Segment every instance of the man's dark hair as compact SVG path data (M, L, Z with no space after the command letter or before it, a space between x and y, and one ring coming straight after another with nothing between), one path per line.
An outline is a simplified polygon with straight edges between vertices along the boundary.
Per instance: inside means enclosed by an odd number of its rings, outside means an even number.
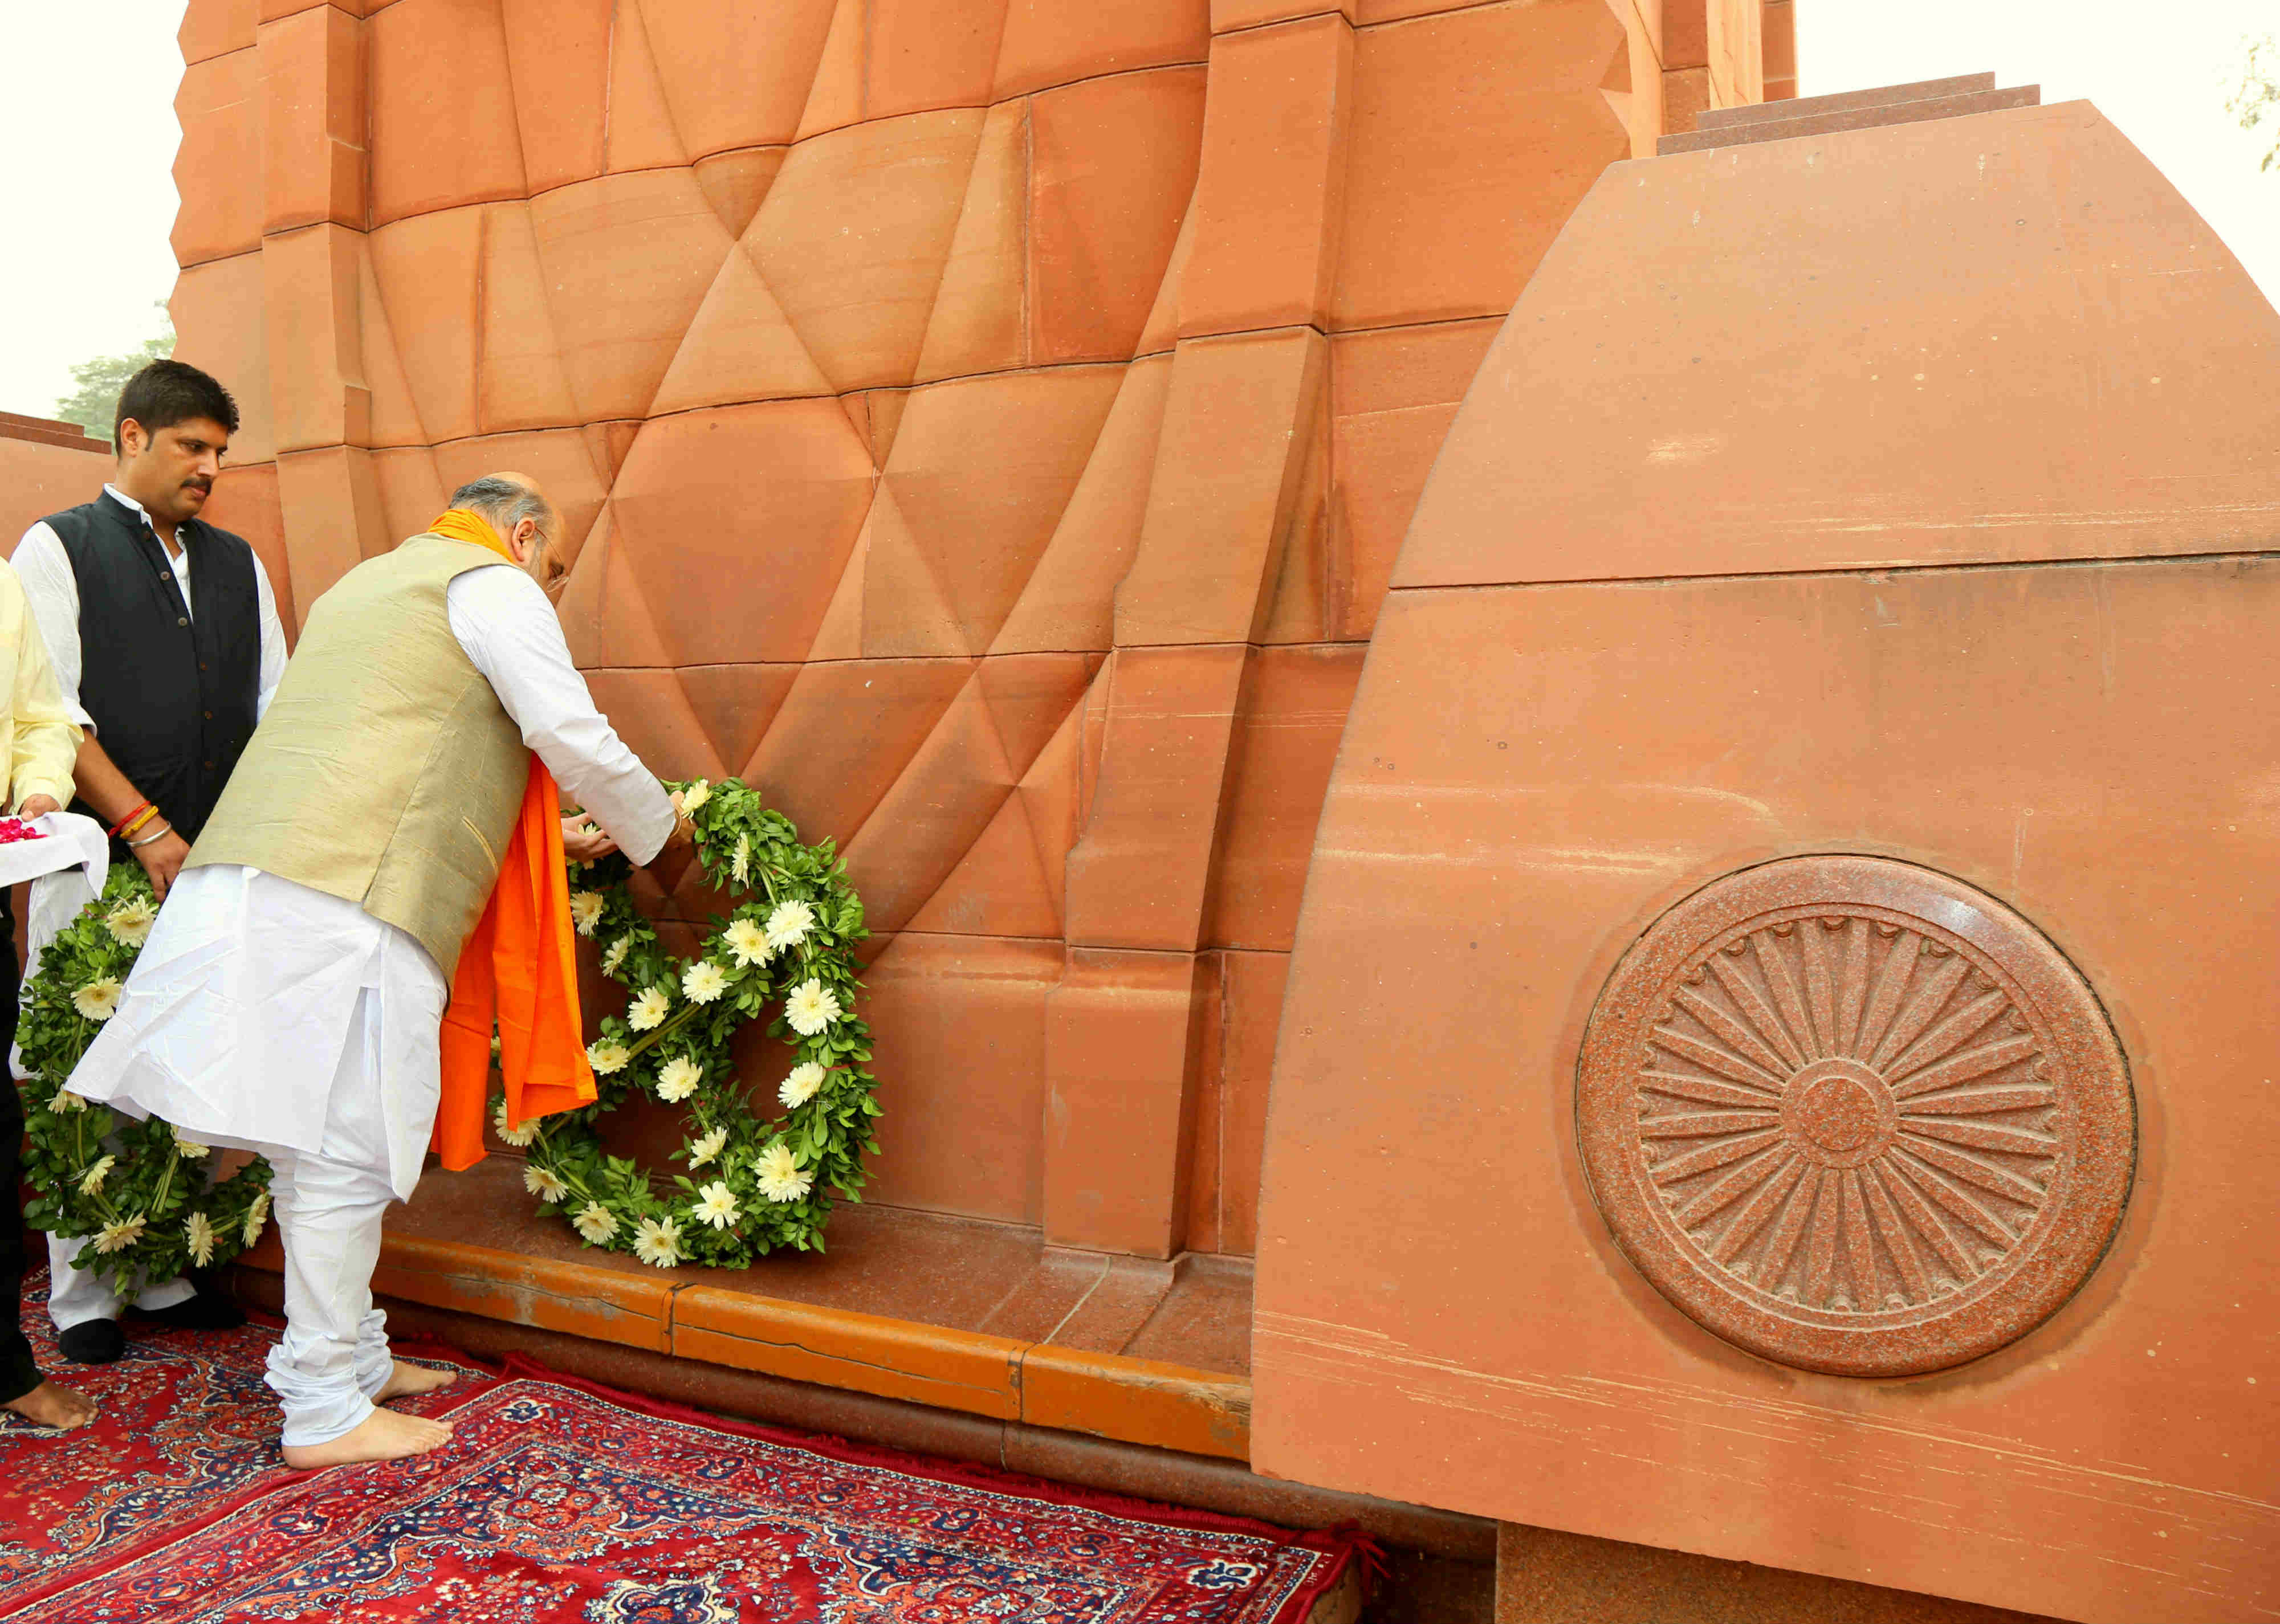
M158 359L145 365L130 378L119 394L114 421L113 443L115 451L123 454L123 423L131 418L153 437L161 429L199 419L211 419L235 434L240 423L238 407L221 382L196 367L170 359Z

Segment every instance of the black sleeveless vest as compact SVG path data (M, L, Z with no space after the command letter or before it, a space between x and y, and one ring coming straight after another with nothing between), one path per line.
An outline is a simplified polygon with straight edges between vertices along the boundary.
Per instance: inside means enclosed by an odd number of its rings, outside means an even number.
M196 840L256 726L260 667L260 615L253 552L244 539L196 520L182 520L175 535L188 553L193 617L186 612L166 552L141 515L107 496L45 520L63 544L77 581L81 658L80 699L108 757L185 840Z

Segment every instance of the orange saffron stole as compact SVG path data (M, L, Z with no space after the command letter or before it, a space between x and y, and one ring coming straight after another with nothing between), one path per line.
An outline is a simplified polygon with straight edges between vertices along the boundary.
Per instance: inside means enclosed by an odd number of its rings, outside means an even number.
M441 1032L441 1097L432 1141L447 1170L463 1170L481 1160L494 1021L498 1033L508 1121L514 1125L595 1103L597 1089L584 1047L557 784L534 753L524 797L492 896L460 956ZM487 547L513 561L492 527L470 512L452 509L433 523L432 532Z

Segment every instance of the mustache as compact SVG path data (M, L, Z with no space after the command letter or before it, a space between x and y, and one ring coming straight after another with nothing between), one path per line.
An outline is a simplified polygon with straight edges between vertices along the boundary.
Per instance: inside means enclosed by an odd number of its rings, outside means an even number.
M183 482L183 489L192 489L211 492L214 481L209 478L193 478Z

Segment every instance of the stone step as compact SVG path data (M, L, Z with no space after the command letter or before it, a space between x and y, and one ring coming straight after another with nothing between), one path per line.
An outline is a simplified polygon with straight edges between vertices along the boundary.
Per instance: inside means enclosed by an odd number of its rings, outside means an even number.
M2024 87L1860 107L1804 117L1788 117L1661 137L1657 143L1657 156L1662 156L2028 107L2039 105L2039 86ZM1795 102L1783 104L1785 112L1802 104Z
M1249 1458L1251 1261L1191 1254L1171 1263L1047 1248L1035 1228L864 1204L834 1213L827 1253L764 1258L747 1271L686 1267L661 1272L619 1254L582 1247L564 1224L537 1218L520 1184L520 1158L495 1155L464 1174L429 1174L410 1205L393 1212L373 1286L375 1293L413 1304L711 1365L982 1417L1235 1461ZM274 1274L283 1262L273 1228L240 1266Z
M1995 75L1990 72L1800 98L1791 98L1706 111L1698 116L1697 131L1775 120L1785 120L1861 108L1991 91L1995 89Z

